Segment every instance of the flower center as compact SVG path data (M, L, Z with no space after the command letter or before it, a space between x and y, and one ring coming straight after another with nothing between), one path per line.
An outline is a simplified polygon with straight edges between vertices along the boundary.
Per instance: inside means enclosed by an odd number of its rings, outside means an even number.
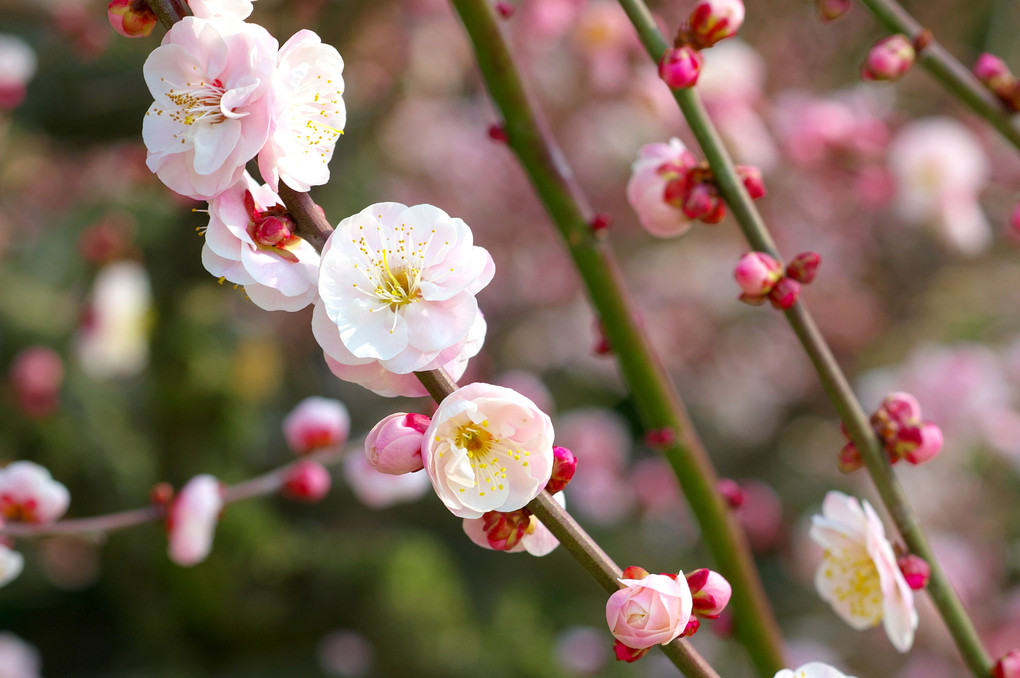
M226 119L221 106L221 100L226 90L220 80L216 79L210 83L202 81L198 83L186 83L183 89L170 89L166 96L173 103L177 106L177 110L171 112L170 117L175 121L188 126L204 121L210 124L218 124Z
M455 437L455 445L467 451L472 458L482 458L487 457L492 446L495 441L495 437L487 431L474 425L466 425L459 428Z
M397 268L390 266L388 250L382 249L381 254L380 278L375 289L375 295L382 301L388 303L391 311L396 311L421 298L421 292L419 288L421 270L404 266Z

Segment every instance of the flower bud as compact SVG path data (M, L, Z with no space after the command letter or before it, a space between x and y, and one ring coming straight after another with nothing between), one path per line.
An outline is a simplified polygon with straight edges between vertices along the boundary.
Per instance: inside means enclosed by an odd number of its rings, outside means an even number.
M1001 98L1009 99L1017 84L1016 78L1002 59L989 53L983 53L978 58L973 68L974 75L989 89Z
M269 247L273 247L293 236L294 223L288 216L269 216L260 219L255 225L253 237L256 243Z
M503 0L500 0L495 3L495 8L498 14L504 19L508 19L513 16L515 10L515 6L512 2L508 2Z
M494 511L486 512L482 517L484 530L489 546L494 550L510 551L518 544L532 526L532 514L526 509L519 509L514 511L505 513Z
M722 222L726 215L726 205L718 195L713 194L713 198L714 202L712 210L707 214L699 218L703 223L711 225L717 224Z
M735 509L740 508L745 499L744 494L740 487L736 481L728 478L721 478L717 484L717 489L726 501L730 508Z
M639 580L649 576L650 573L645 569L638 566L629 566L623 570L621 578L626 579Z
M822 21L827 22L835 21L849 11L851 4L851 0L816 0L816 11L818 16Z
M494 123L487 128L487 134L491 140L501 143L508 143L508 136L504 124Z
M369 465L377 471L393 475L415 472L423 468L421 448L425 433L431 420L425 415L413 413L395 413L385 418L375 425L368 435L365 442L365 452Z
M639 659L649 652L651 648L644 648L640 649L629 647L618 640L614 640L614 650L617 660L632 663Z
M799 297L800 291L800 283L793 279L784 277L775 285L768 295L769 300L774 307L782 310L786 310L792 307L796 302Z
M940 427L929 421L925 421L918 427L911 427L903 430L898 437L896 446L897 456L912 464L920 464L928 461L938 455L942 448L944 440Z
M749 195L753 199L758 199L766 195L766 191L761 170L757 167L746 165L736 165L735 169Z
M840 471L844 473L849 473L857 470L863 467L864 463L859 450L853 442L848 442L841 450L838 456L837 462L837 466Z
M783 276L782 265L772 256L763 252L749 252L740 259L734 271L734 276L738 284L745 294L754 297L762 297L770 293Z
M145 37L150 35L157 21L157 17L144 0L112 0L108 6L108 18L111 25L118 34L131 38Z
M908 554L897 558L897 564L904 577L905 581L912 590L920 590L926 587L930 578L930 567L926 560L914 554Z
M735 36L744 21L745 9L742 0L701 0L692 11L688 19L690 37L702 48L710 47L722 40Z
M1020 203L1017 203L1011 211L1009 221L1009 234L1015 239L1020 239Z
M814 280L821 262L820 255L814 252L804 252L795 256L786 269L786 276L803 284L809 284Z
M692 614L714 619L719 616L728 603L732 594L732 588L728 581L720 574L705 568L700 568L689 573L685 576L693 598Z
M346 408L339 400L317 397L310 397L303 400L288 414L283 423L283 431L288 444L295 453L302 455L320 448L342 446L349 434L350 420Z
M550 479L545 488L551 495L564 489L571 479L576 471L577 461L575 456L569 449L558 446L553 446L553 453L554 456L552 473Z
M288 498L300 501L312 503L322 500L329 492L331 485L331 477L326 468L317 462L305 459L294 464L285 472L284 483L281 489L281 493Z
M691 46L685 45L680 47L667 49L659 63L659 76L672 89L679 89L693 87L697 82L703 62L703 56Z
M1020 650L1012 650L998 660L992 670L992 676L995 678L1020 678Z
M685 627L684 631L680 635L681 638L693 636L700 628L701 623L700 623L699 619L692 614Z
M702 219L711 215L717 207L719 203L713 187L706 183L697 183L689 189L684 199L682 206L682 210L689 219Z
M904 34L895 34L877 42L871 49L862 68L861 75L865 80L890 81L897 80L910 69L916 58L916 52L911 40Z

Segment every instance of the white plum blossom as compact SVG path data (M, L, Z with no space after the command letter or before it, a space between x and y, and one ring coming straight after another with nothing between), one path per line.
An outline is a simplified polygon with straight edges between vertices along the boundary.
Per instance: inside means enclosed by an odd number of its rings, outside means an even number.
M819 594L845 622L858 631L882 623L891 642L898 651L905 652L911 648L918 620L912 593L897 564L897 560L878 515L867 501L861 502L840 492L830 491L823 500L822 514L812 516L811 537L825 549L823 559L815 576L815 584Z
M149 55L143 69L146 83L155 100L143 120L143 139L148 150L146 165L173 191L196 199L209 200L241 179L245 163L255 157L268 138L273 104L272 87L278 43L264 28L229 17L206 19L187 17L170 27L159 47Z
M637 214L641 226L652 235L662 238L677 236L687 231L692 223L679 206L667 201L666 190L671 183L684 184L687 171L697 163L696 159L678 138L673 137L668 143L653 143L642 146L638 157L632 165L632 174L627 186L626 193L628 201Z
M242 20L250 16L253 10L253 0L186 0L194 16L203 19L222 17L230 17Z
M422 449L423 462L436 493L454 515L464 518L479 518L488 511L509 512L522 508L542 491L551 476L553 460L553 428L550 418L525 397L508 388L482 383L474 383L460 388L443 400L432 419Z
M811 662L793 670L783 669L777 673L773 678L853 678L824 663L818 662Z
M345 406L338 400L314 396L303 399L287 416L283 422L283 431L289 446L296 454L305 454L320 448L342 446L346 441L350 428L350 416Z
M211 550L215 529L224 505L222 486L216 478L206 473L193 478L184 486L173 500L169 508L166 521L168 537L168 556L177 564L183 566L192 566L206 559Z
M75 351L84 371L95 379L105 379L134 376L144 369L148 361L148 335L152 308L151 289L148 274L143 266L134 261L120 261L106 265L96 276L86 319L75 340Z
M301 30L283 45L279 51L274 79L276 109L273 116L274 125L270 137L258 156L259 170L269 185L278 190L280 180L296 191L308 191L311 186L326 184L329 178L328 164L346 123L346 108L343 100L344 82L342 75L344 63L338 51L330 45L322 43L318 35L309 30Z
M259 186L246 172L241 181L212 199L209 205L210 220L206 231L202 257L203 265L213 275L245 287L246 295L258 306L266 310L298 311L313 302L317 294L319 255L313 246L293 233L294 225L281 203L280 197L267 186Z
M495 267L487 250L473 245L472 232L464 222L431 205L406 206L398 203L377 203L340 222L323 251L318 290L327 317L336 326L345 349L355 358L377 360L382 368L400 374L432 369L443 365L460 353L479 315L475 294L491 281Z
M4 586L19 576L23 570L24 564L24 559L21 553L14 550L4 543L0 543L0 587ZM4 675L0 672L0 676Z
M57 520L66 512L70 499L69 492L63 484L54 480L47 469L31 461L16 461L0 470L0 514L6 520L40 524L46 524Z
M525 534L515 546L506 551L510 553L526 552L538 558L550 554L559 544L558 540L536 516L531 515L529 525L526 529ZM463 530L472 542L481 547L492 550L484 528L485 518L465 518L463 522ZM563 492L558 492L552 496L561 506L566 507L565 500Z
M394 475L380 472L372 468L364 454L350 453L343 459L343 474L348 484L359 501L372 509L381 509L397 504L417 501L427 494L429 487L429 481L426 474L419 472Z
M37 66L37 57L31 47L22 39L12 35L0 34L0 109L13 108L20 104L25 97L27 84L35 74Z
M13 633L5 632L0 632L0 678L41 678L41 661L39 651L32 645Z

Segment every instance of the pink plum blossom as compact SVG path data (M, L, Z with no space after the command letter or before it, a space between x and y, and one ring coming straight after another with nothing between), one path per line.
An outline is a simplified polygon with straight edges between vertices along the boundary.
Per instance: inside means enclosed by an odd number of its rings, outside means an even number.
M146 83L155 100L143 120L143 139L148 150L147 165L173 191L196 199L210 200L242 179L245 163L255 157L269 136L272 110L272 88L278 43L263 27L227 17L206 19L186 17L171 27L159 47L150 54L143 68Z
M430 424L430 417L415 413L396 413L388 416L376 424L369 433L365 442L365 454L370 466L381 473L396 475L423 470L421 451L424 435Z
M460 388L443 400L432 419L422 451L426 471L438 496L454 515L465 518L479 518L488 511L509 512L523 507L541 492L549 480L553 464L553 428L549 417L523 396L509 389L485 383L474 383Z
M327 316L336 325L343 348L359 362L376 361L385 369L400 374L437 368L455 358L464 346L479 315L475 295L491 281L495 267L487 250L473 245L472 231L464 222L431 205L406 206L398 203L377 203L340 222L323 251L318 290Z
M916 52L912 42L906 35L896 34L878 41L871 49L862 68L862 78L869 80L891 81L899 79L910 69L916 59Z
M652 647L657 644L668 644L684 632L691 617L692 599L686 580L681 572L675 577L663 574L650 574L640 579L618 579L623 588L611 594L606 607L607 622L614 637L626 647L638 650Z
M224 506L222 486L216 478L206 473L193 478L184 486L173 500L168 510L166 521L168 540L168 553L171 560L182 566L191 566L204 561L211 551L215 529Z
M349 486L360 502L373 509L381 509L397 504L417 501L427 494L430 486L429 479L425 473L410 473L399 475L384 474L371 468L364 454L351 453L344 459L343 472Z
M823 514L812 516L811 537L825 549L823 559L815 576L815 585L820 595L847 624L858 630L875 626L881 621L892 644L900 652L907 652L913 643L918 617L911 590L897 565L896 557L879 518L867 501L861 502L840 492L830 490L823 503Z
M64 363L56 352L46 346L32 346L21 351L12 361L9 372L9 381L17 404L23 413L31 417L43 417L52 413L59 405L59 390L64 378Z
M6 544L0 542L0 587L4 586L18 577L23 570L24 566L24 559L21 553L16 551Z
M102 380L138 375L148 363L149 351L148 340L152 306L152 296L148 273L144 267L134 261L120 261L109 264L99 271L94 282L91 299L84 322L75 340L75 352L83 370L93 378Z
M705 48L710 47L722 40L735 36L744 21L745 13L745 8L742 0L700 0L689 15L688 22L691 35L700 47Z
M508 549L499 549L510 553L525 552L537 557L545 556L555 550L559 543L546 526L533 515L528 513L522 535L513 547ZM484 514L481 518L464 518L463 527L465 533L473 543L486 549L495 550L491 540L491 535L486 529L486 520L492 512ZM560 492L552 496L561 506L566 507L564 494Z
M203 19L226 17L242 20L250 16L253 10L253 0L186 0L194 16Z
M992 674L993 678L1020 678L1020 650L1013 650L998 659L992 670Z
M6 520L40 524L55 522L66 512L70 499L69 492L64 485L54 480L47 469L31 461L16 461L0 470L0 514Z
M331 485L331 477L329 471L320 463L304 458L287 469L281 491L284 496L298 501L309 502L317 502L323 499L329 492Z
M765 252L750 252L740 259L734 271L734 277L746 296L755 298L767 296L783 276L783 267L775 258Z
M298 311L313 302L317 294L319 255L313 246L293 233L294 224L286 214L279 197L268 185L259 186L246 172L241 181L213 198L209 204L210 221L206 230L202 258L203 265L213 275L244 287L247 295L256 305L266 310Z
M566 629L558 635L555 641L555 654L558 661L569 672L574 675L597 675L605 665L608 657L604 635L604 631L588 626L574 626Z
M22 39L12 35L0 34L0 109L12 109L18 106L25 98L27 85L34 75L37 68L37 57L31 47Z
M660 78L672 89L683 89L692 87L697 83L700 71L704 63L704 59L700 52L688 45L675 48L668 48L660 59L658 67Z
M344 64L338 50L322 42L318 35L309 30L301 30L283 45L279 51L274 79L276 110L274 114L272 131L267 142L258 155L259 171L272 189L278 190L280 181L296 191L308 191L311 186L326 184L329 178L328 164L346 122L346 109L342 96L345 84L342 75Z
M338 400L314 396L303 399L287 416L283 422L283 431L289 446L296 454L303 455L318 449L332 447L339 448L346 442L350 427L350 418L346 407Z
M679 208L667 201L667 187L672 183L686 184L688 171L697 165L697 159L675 136L667 143L654 143L645 145L640 149L638 158L632 165L632 174L627 186L627 200L637 214L641 226L654 236L664 238L680 235L689 229L691 222Z
M724 610L732 595L732 588L728 581L719 573L703 568L687 573L686 578L692 597L693 602L692 613L700 617L717 618Z
M811 662L793 670L788 669L784 669L777 673L774 678L854 678L844 674L831 666L820 662Z

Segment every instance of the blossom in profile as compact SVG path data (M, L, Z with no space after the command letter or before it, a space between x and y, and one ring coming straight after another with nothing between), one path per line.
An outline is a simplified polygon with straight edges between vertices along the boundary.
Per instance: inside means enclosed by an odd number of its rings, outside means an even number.
M682 572L676 575L650 574L640 568L628 567L624 572L624 578L619 579L622 588L611 595L606 606L607 623L614 638L631 652L616 651L618 658L625 661L633 661L641 656L645 650L659 644L665 645L684 634L691 619L692 605L691 593Z
M191 479L174 498L168 510L166 521L168 540L168 553L171 560L182 566L191 566L204 561L211 551L215 529L224 505L222 486L216 478L207 474L202 474Z
M209 203L209 223L204 233L205 243L202 253L203 266L213 275L245 288L245 293L256 305L266 310L298 311L312 303L317 293L319 254L311 244L294 234L295 226L282 204L279 196L266 185L260 186L246 172L241 181L215 197Z
M303 399L287 416L283 422L283 432L290 448L298 455L307 454L318 449L341 446L346 442L350 427L350 416L345 406L339 400L313 396Z
M522 508L543 490L550 478L554 459L552 448L553 430L551 420L528 399L512 390L486 383L475 383L462 387L444 399L432 419L422 450L423 462L436 493L454 515L465 518L479 518L488 511L509 512Z
M698 163L697 159L675 136L667 143L654 143L645 145L640 149L638 157L632 165L632 174L627 186L628 201L637 214L641 226L654 236L665 238L682 234L690 228L692 222L679 207L666 199L672 195L682 195L689 185L688 174Z
M90 303L75 341L75 352L82 369L93 378L101 380L134 376L141 372L148 363L149 351L148 341L152 307L152 296L148 273L141 264L131 261L120 261L109 264L101 269L94 282Z
M318 290L326 315L336 326L344 349L359 361L378 361L382 368L400 374L433 369L453 360L461 351L479 314L475 295L491 281L495 269L488 251L474 245L471 230L464 222L431 205L406 206L398 203L377 203L340 222L323 251Z
M912 645L918 620L912 592L898 566L896 557L880 520L870 504L836 491L830 491L823 500L823 513L812 517L811 538L825 549L822 563L816 573L815 584L820 595L846 623L859 631L882 623L891 642L898 651L907 652Z
M773 678L854 678L843 673L829 665L819 662L811 662L796 669L783 669L776 674Z
M280 180L296 191L308 191L311 186L325 184L329 179L328 164L346 123L346 108L343 100L344 82L342 75L344 63L338 51L330 45L322 43L318 35L309 30L301 30L283 45L278 54L276 71L274 77L275 105L272 132L258 156L259 171L274 190L279 190Z
M59 519L66 512L70 499L69 492L65 486L53 478L47 469L31 461L16 461L0 470L0 514L5 520L39 524L50 523Z
M207 19L186 17L170 28L159 47L150 54L143 67L145 81L154 99L143 120L143 139L147 148L147 165L172 191L195 199L210 200L242 179L245 163L255 157L269 136L272 110L272 85L278 42L261 26L226 17Z
M26 95L28 83L35 74L37 66L37 57L32 48L22 39L12 35L0 34L0 109L12 109L21 104Z

